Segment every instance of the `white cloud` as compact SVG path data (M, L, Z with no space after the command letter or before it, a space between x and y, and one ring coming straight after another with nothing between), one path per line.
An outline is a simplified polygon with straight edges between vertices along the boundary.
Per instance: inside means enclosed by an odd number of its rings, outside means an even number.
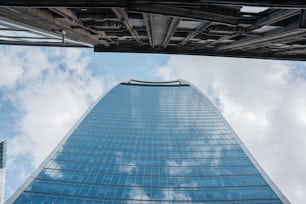
M15 50L11 52L8 52L8 48L4 47L6 48L3 48L3 53L6 53L6 55L1 57L0 64L0 73L1 71L0 78L0 88L13 88L11 87L15 86L16 82L21 76L24 70L20 69L21 65L20 62L15 58L19 57L18 51Z
M153 202L150 200L155 200L155 199L159 200L182 201L188 201L192 200L190 196L184 191L176 190L172 188L168 188L156 189L154 190L158 190L160 194L160 197L152 197L148 196L148 195L142 187L133 187L130 192L130 199L132 199L133 200L127 202L130 203L152 203L157 204L161 202L157 201L153 201ZM131 184L131 186L134 186L138 184L136 184Z
M131 190L130 195L130 199L134 200L130 202L135 203L139 203L137 202L141 203L141 200L150 200L149 196L145 193L144 189L140 187L133 187ZM136 184L131 184L131 186L133 186Z
M178 162L174 160L170 160L172 161L168 161L167 160L168 170L169 175L174 176L185 176L191 173L192 169L192 168L188 167L191 166L193 162L189 160L183 160L182 162Z
M138 169L136 164L130 161L131 162L126 162L122 152L116 152L116 164L119 165L119 171L124 172L130 174L134 173L132 172L137 172Z
M172 200L183 201L192 200L190 196L184 191L178 191L171 188L167 190L164 190L164 194L165 198L163 199L168 200Z
M104 91L103 79L93 76L87 66L89 64L90 58L85 50L77 49L51 48L5 47L4 49L6 56L2 56L0 60L1 65L0 84L3 88L3 92L14 104L21 117L16 123L16 127L20 135L8 139L8 166L7 171L10 175L10 170L15 168L17 159L21 156L29 159L35 168L37 167L69 130L80 117L89 107ZM25 172L29 173L29 164L24 163L23 165L27 165ZM22 183L14 184L18 186ZM24 180L24 177L20 179Z
M210 98L219 108L225 117L261 165L272 179L286 195L292 203L306 203L306 195L300 192L306 192L306 175L305 171L306 167L306 139L305 135L306 127L306 97L305 93L306 87L306 81L301 77L297 78L293 73L297 72L294 65L284 61L258 60L225 58L183 56L171 56L168 62L165 66L157 68L156 73L162 80L171 80L179 78L183 78L191 82Z
M305 135L306 129L306 97L304 93L306 89L306 81L292 77L292 66L286 62L255 60L228 59L207 57L190 57L174 56L169 59L167 66L157 68L157 75L164 80L183 78L193 83L219 105L224 115L254 155L270 176L293 203L306 203L306 175L305 171L306 167L306 139ZM40 163L81 115L104 90L104 82L109 80L113 84L114 79L108 76L102 79L93 76L87 67L90 58L82 49L64 49L54 48L50 49L17 47L3 47L1 51L6 54L0 57L0 87L5 89L6 97L12 100L22 116L17 125L20 135L8 140L8 172L19 173L18 168L23 169L20 181L27 177L29 170L13 163L22 156L29 158L35 167ZM139 190L134 193L145 197L148 196ZM138 170L133 168L127 171ZM12 193L13 188L9 187Z

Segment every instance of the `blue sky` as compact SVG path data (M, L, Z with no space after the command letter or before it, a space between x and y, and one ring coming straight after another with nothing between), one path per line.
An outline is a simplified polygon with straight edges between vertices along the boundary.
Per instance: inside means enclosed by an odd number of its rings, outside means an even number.
M92 49L41 48L34 47L0 46L0 137L8 140L7 164L6 197L10 196L42 161L85 111L92 105L95 100L118 82L132 78L144 80L168 80L182 78L192 82L215 103L261 165L289 199L293 203L306 203L306 152L305 148L306 144L306 76L305 62L295 62L193 56L105 53L94 53Z

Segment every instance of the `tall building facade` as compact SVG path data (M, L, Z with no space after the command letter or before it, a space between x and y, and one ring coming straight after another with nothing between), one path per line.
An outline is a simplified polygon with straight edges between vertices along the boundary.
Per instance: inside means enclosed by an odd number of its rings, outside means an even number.
M29 203L37 204L78 203L151 203L217 203L279 204L289 202L262 170L241 142L235 133L207 97L185 81L181 80L168 82L145 82L132 80L128 82L119 84L98 101L94 106L80 121L36 171L6 203L24 204Z
M0 142L0 204L3 204L4 200L4 194L5 178L5 174L6 158L6 142L7 141L3 140L1 141Z

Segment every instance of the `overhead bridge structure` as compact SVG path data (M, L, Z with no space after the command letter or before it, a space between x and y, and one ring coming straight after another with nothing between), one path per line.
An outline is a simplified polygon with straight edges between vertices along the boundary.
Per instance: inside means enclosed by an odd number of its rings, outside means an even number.
M298 60L306 60L306 2L302 0L179 0L49 0L40 1L32 0L0 0L0 43L14 45L54 46L73 47L91 47L97 52L128 52L185 54L258 58Z

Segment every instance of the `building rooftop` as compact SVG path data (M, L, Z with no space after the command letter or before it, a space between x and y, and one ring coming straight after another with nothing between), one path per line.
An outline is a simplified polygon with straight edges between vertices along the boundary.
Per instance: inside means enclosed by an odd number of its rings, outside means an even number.
M130 80L126 82L122 82L121 84L130 85L140 85L147 86L145 85L152 86L188 86L190 85L189 82L186 81L181 79L177 80L167 81L144 81L140 80L130 79Z

